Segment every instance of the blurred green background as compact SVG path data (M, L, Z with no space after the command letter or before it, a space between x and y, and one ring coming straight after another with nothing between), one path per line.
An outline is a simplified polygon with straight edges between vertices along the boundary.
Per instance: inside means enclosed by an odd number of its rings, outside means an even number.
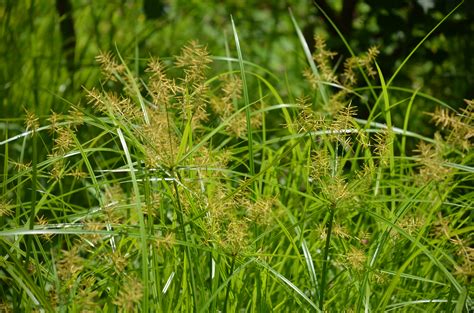
M81 100L83 86L89 88L100 84L99 69L93 58L101 51L119 51L138 73L145 64L144 59L150 56L170 57L179 53L180 48L190 40L196 39L205 44L213 56L235 56L230 19L232 14L238 30L245 59L271 70L284 82L289 81L293 92L297 93L306 62L288 12L291 8L311 48L315 32L327 37L329 49L340 53L334 60L335 71L342 70L344 57L350 56L341 39L312 1L238 0L217 1L187 0L122 0L106 1L72 0L40 1L30 0L2 0L0 6L1 35L0 48L0 119L24 116L24 108L33 108L37 115L44 116L52 110L59 112L67 110L70 105ZM418 0L414 1L340 0L336 1L316 1L333 20L355 52L360 54L376 44L381 51L378 61L385 75L389 76L418 43L458 2L450 1ZM420 90L437 98L456 108L461 105L464 98L473 98L472 54L474 50L474 1L466 1L429 39L415 54L393 84ZM226 62L216 62L215 67L227 68Z

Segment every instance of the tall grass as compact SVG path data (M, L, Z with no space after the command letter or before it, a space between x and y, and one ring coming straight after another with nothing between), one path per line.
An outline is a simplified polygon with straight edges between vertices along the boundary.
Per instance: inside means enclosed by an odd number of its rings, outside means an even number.
M24 121L3 119L1 216L0 261L2 311L110 312L115 311L213 311L399 311L464 312L472 305L470 285L473 262L471 209L473 205L472 122L474 103L468 100L462 112L439 107L429 114L439 130L431 139L417 132L417 125L410 125L410 116L423 113L416 107L419 97L428 98L436 108L441 100L431 98L418 90L401 89L376 65L377 48L345 60L342 74L336 74L323 38L316 38L316 53L310 55L295 19L291 17L309 65L299 81L286 83L289 91L297 84L305 86L306 93L284 98L279 78L262 72L262 68L244 59L244 46L232 21L236 57L213 58L199 42L191 41L173 58L148 60L139 64L145 72L133 70L119 53L102 53L97 57L104 79L101 88L85 89L83 105L72 105L69 113L39 116L28 110ZM369 119L356 115L365 98L369 101ZM405 114L401 126L392 117L393 110ZM210 66L217 63L222 69L230 62L229 70L216 72Z

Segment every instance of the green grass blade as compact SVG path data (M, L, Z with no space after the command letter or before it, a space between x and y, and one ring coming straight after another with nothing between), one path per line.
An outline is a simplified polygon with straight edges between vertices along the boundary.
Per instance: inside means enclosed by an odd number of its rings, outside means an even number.
M16 282L22 289L32 300L36 305L39 305L50 312L54 311L48 299L46 299L44 292L42 292L31 278L31 275L26 271L21 263L21 261L17 259L14 253L11 253L9 247L10 243L0 239L0 244L5 252L8 254L8 259L14 261L12 262L8 261L2 257L0 261L0 268L4 268L12 277Z
M238 55L239 65L240 69L243 88L244 104L246 112L247 134L248 140L249 162L249 166L250 174L252 177L255 173L254 157L253 148L253 131L251 123L251 107L249 99L249 95L247 83L246 74L243 61L242 52L240 47L240 43L238 35L234 21L231 16L231 21L234 38Z
M437 29L464 3L464 0L461 0L458 5L457 5L434 26L411 51L408 55L401 63L397 68L387 83L387 86L390 86L398 74L412 56L423 44L435 31Z
M403 131L405 134L408 130L408 126L410 118L411 111L413 104L418 92L418 88L412 95L410 99L409 103L405 112L404 122L403 127ZM401 155L402 157L406 156L406 135L402 136L401 147Z
M317 312L322 312L314 302L300 289L287 278L277 271L270 266L266 263L260 260L256 260L256 263L260 265L262 267L266 269L274 275L281 284L285 285L291 289L292 290L306 302L311 308Z
M124 136L121 129L117 127L117 134L118 134L130 173L132 180L133 190L135 195L135 206L139 220L140 233L141 251L141 258L142 262L141 266L143 283L145 286L149 286L149 278L148 255L147 233L146 229L140 196L140 192L133 164L128 146ZM148 297L149 288L148 287L144 289L143 303L142 301L143 307L141 308L145 311L148 311L149 305L149 295Z
M297 22L290 8L289 10L290 16L294 27L295 27L296 32L301 45L308 63L314 75L318 81L322 81L320 74L314 61L307 43L301 30L297 23ZM328 92L324 84L318 84L319 89L319 93L322 99L324 106L328 106L329 102L329 97Z

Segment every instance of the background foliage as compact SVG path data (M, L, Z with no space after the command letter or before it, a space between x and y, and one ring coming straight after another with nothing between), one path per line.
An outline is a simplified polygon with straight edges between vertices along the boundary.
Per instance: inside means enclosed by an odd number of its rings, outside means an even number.
M90 311L222 311L315 310L389 310L466 311L472 304L473 251L472 246L473 111L472 86L474 11L472 0L461 5L417 48L418 43L457 5L449 1L316 1L316 6L310 1L94 1L78 0L64 1L4 0L0 5L1 36L0 47L0 162L2 166L0 208L0 310Z
M122 1L100 2L78 1L57 1L56 8L53 1L20 1L6 0L1 8L2 26L2 42L0 49L2 68L0 99L4 115L10 117L22 114L18 104L41 108L40 115L48 113L50 107L60 111L66 104L56 96L68 95L68 100L74 103L80 94L81 86L90 87L98 83L97 70L93 61L98 52L119 49L124 56L145 58L151 55L168 56L175 55L184 44L193 38L206 43L212 55L223 56L231 34L229 19L231 13L240 29L245 57L279 75L299 75L305 62L292 51L299 50L299 44L288 16L288 7L293 11L312 50L314 44L313 35L318 32L328 37L328 48L339 53L341 60L349 55L334 29L310 1L237 1ZM365 51L375 44L382 51L378 60L383 71L392 72L427 32L456 5L450 1L402 1L392 2L343 0L318 2L338 26L354 51ZM473 4L469 0L419 49L398 79L399 84L416 88L422 87L424 91L453 105L473 96L471 87L473 83L472 64L472 38L474 30ZM15 98L14 106L10 101Z

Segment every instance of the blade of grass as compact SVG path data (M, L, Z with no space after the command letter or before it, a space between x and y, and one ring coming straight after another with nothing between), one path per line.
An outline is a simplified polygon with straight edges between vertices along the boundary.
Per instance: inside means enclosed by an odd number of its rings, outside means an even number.
M296 219L290 210L286 210L287 213L291 222L294 226L294 229L300 242L307 268L308 273L315 296L319 290L323 289L318 286L318 282L316 272L314 265L314 261L310 251L308 247L307 242L303 235L300 227Z
M386 86L383 74L377 62L375 62L382 88L382 94L384 101L385 106L383 110L385 117L386 123L387 125L388 135L390 139L388 144L389 146L389 157L390 179L394 178L395 172L394 145L394 138L391 139L393 130L392 123L390 104L390 100L387 87ZM390 186L390 195L394 200L396 197L396 190L392 183ZM393 199L391 202L391 211L394 212L396 203Z
M401 275L411 263L422 251L420 248L412 253L398 269L390 284L385 290L376 310L376 311L385 312L388 304L396 287L400 280Z
M289 13L293 24L295 28L298 38L302 47L308 63L316 79L322 81L322 80L309 48L307 43L301 30L298 25L294 16L291 9L289 9ZM323 101L324 106L328 106L329 100L328 92L324 84L318 84L320 94Z
M317 312L322 312L315 303L308 298L306 294L288 279L265 262L261 260L257 259L256 258L255 262L273 274L278 280L281 284L285 285L295 292L298 295L304 300L305 300L308 305Z
M366 213L378 220L384 223L389 227L397 231L399 234L413 243L434 263L443 273L450 283L453 285L460 295L460 298L465 300L466 290L464 287L462 287L449 270L442 264L440 260L433 255L427 247L407 233L407 232L393 222L382 216L376 213L371 211L367 211Z
M458 5L457 5L432 28L421 40L411 51L408 55L401 63L397 68L394 73L388 81L386 85L390 86L398 74L404 66L412 56L422 45L435 31L437 29L464 3L464 0L461 0Z
M121 55L117 46L115 46L117 53L118 56L123 66L128 77L128 81L132 84L133 91L140 105L141 110L143 114L145 123L150 125L150 120L149 118L147 109L143 98L141 94L140 89L137 84L136 80L129 68L127 67L126 63ZM125 85L127 85L119 75L116 75L117 79L123 83Z
M328 266L330 254L329 250L331 243L331 237L334 218L334 212L335 208L329 208L329 218L327 224L327 232L325 245L323 255L323 264L321 276L320 297L319 309L322 311L324 310L324 302L325 296L326 282L328 274Z
M253 148L253 130L251 122L251 114L249 96L245 69L244 67L243 58L238 35L234 21L231 15L231 20L232 28L238 56L240 70L241 74L244 102L246 112L247 134L248 140L249 162L249 168L250 174L252 177L255 173L254 157Z
M445 303L449 301L445 299L424 299L422 300L418 300L401 302L393 304L387 306L385 311L383 312L388 312L392 311L397 310L399 311L408 306L419 304L440 303ZM426 309L424 309L418 308L418 311L425 311L426 313Z
M0 244L5 252L8 254L8 258L14 262L12 263L6 260L2 260L0 267L5 269L12 277L18 284L22 289L32 300L36 305L40 305L49 312L55 312L50 303L46 298L44 292L40 291L35 283L32 279L30 274L26 271L21 263L21 261L16 258L15 254L10 252L9 246L9 242L4 242L4 240L0 240Z
M417 91L417 96L424 98L431 101L432 102L440 105L450 110L450 111L457 112L457 111L445 102L439 99L429 95L420 91ZM387 84L386 88L389 90L398 91L406 93L413 95L414 91L413 89L396 86L388 86ZM357 91L364 91L368 89L368 87L360 87L355 89ZM382 87L380 86L372 86L372 89L376 90L378 89L382 89Z
M38 138L39 134L34 131L32 134L32 168L31 189L32 187L31 194L30 210L29 221L29 229L33 229L36 211L37 200L38 176ZM31 237L26 237L26 249L25 266L29 266L29 261L30 253L33 248L32 239Z
M195 279L195 271L192 260L192 256L190 246L186 245L185 253L186 257L184 261L189 266L190 276L189 274L190 279L190 283L192 300L194 312L197 312L198 305L197 300L197 291ZM184 209L181 204L180 193L178 187L177 179L173 179L173 186L175 193L175 197L178 211L177 214L181 230L183 236L184 242L188 243L188 237L183 215ZM179 181L181 181L180 173L176 173Z
M130 174L132 181L133 189L135 196L135 207L138 213L140 232L141 251L142 269L142 273L143 283L146 288L144 288L144 293L142 302L143 306L142 308L146 313L149 309L149 295L148 297L149 289L149 277L148 256L147 233L145 225L144 216L142 209L142 206L140 198L140 192L136 176L129 149L126 141L120 128L117 128L117 133L119 137L130 172Z
M6 195L8 186L7 181L9 174L9 170L8 166L9 162L9 146L10 145L6 144L4 150L3 172L2 187L2 195ZM5 138L8 138L8 133L9 129L8 127L8 123L7 123L5 128ZM2 218L0 220L0 229L2 229L4 225L5 220ZM4 201L4 203L7 203L7 199L1 199L0 201Z
M255 258L250 258L250 259L241 265L236 268L224 281L222 281L221 285L217 288L214 291L209 297L205 303L199 308L199 312L209 312L208 309L211 304L223 289L225 289L230 282L233 278L235 276L245 269L246 268L251 264L255 262Z
M405 113L404 123L403 126L403 130L404 134L402 135L401 148L401 156L404 157L406 156L406 135L405 135L408 129L408 125L410 118L411 110L415 99L419 90L418 88L412 95L411 97Z
M184 163L184 160L195 153L197 151L207 142L220 131L226 127L232 119L236 118L240 113L247 109L247 105L238 110L221 123L205 136L196 144L185 154L177 161L177 165L178 164ZM249 107L252 104L248 104Z
M387 226L387 227L383 233L380 237L376 245L372 256L369 261L368 268L371 269L374 267L376 261L381 254L388 237L392 227ZM358 303L357 306L357 311L361 311L361 306L364 302L366 305L366 311L368 307L367 305L369 302L368 293L369 285L368 287L369 270L364 275L361 285ZM416 193L399 206L400 207L395 218L395 223L405 211L414 205L416 199L418 199L427 186L422 186L424 187L418 189Z

